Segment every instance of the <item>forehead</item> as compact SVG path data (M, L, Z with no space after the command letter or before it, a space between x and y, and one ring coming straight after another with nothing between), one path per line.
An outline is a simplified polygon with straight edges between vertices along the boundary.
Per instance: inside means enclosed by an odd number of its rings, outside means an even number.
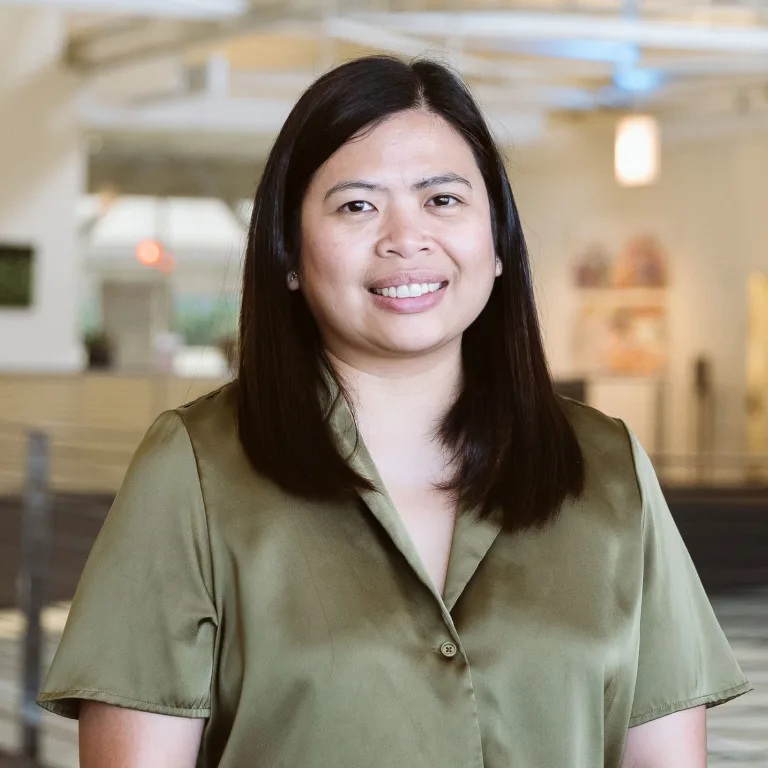
M338 176L346 176L352 173L359 177L377 177L392 175L405 177L422 176L426 171L447 170L479 176L480 172L468 143L444 118L426 111L421 110L398 113L346 143L319 169L315 177L319 184Z

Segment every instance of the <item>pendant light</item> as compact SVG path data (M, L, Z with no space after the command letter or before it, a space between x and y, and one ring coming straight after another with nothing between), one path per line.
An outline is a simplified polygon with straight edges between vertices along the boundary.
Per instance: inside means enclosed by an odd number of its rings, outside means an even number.
M655 183L660 175L661 150L660 127L657 119L649 115L632 115L621 119L617 125L615 145L615 173L617 184L628 187L636 187L649 185Z

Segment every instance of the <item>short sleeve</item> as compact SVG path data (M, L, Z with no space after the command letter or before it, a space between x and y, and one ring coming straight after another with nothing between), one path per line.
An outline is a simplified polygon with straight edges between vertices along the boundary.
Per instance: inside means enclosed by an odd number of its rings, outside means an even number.
M204 718L210 716L210 693L217 622L214 605L208 529L193 448L181 417L171 410L161 415L148 431L137 450L81 576L62 638L37 703L56 714L77 719L81 700L92 700L159 714Z
M629 431L643 507L643 577L638 664L630 727L682 710L704 705L712 707L730 700L751 690L719 624L668 507L648 456L633 433Z

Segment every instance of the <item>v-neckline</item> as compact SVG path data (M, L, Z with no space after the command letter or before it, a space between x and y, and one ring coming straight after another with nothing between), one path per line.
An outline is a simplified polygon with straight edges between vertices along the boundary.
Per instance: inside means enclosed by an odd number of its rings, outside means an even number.
M495 518L481 519L475 510L460 507L456 514L444 590L440 593L429 574L408 530L387 491L373 460L357 430L351 411L344 397L340 395L334 398L332 411L329 415L329 423L343 455L357 472L372 483L374 490L360 490L360 497L370 511L377 519L417 576L433 595L448 618L452 610L501 530L501 523Z

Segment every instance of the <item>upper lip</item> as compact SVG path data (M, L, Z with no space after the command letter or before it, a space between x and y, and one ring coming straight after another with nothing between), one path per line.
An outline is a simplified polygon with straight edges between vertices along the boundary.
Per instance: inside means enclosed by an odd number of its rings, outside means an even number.
M432 271L401 271L380 279L371 282L368 287L371 290L375 290L405 285L431 283L442 283L447 281L448 279L444 274Z

